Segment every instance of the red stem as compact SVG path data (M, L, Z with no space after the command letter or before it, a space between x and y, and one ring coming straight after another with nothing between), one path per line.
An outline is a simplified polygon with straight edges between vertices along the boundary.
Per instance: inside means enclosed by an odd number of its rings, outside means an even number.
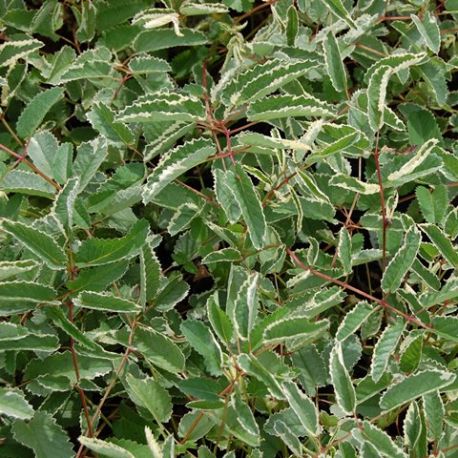
M70 336L70 348L72 359L72 363L74 368L76 379L76 388L79 394L83 410L87 425L89 438L93 436L93 427L89 412L89 411L84 390L80 386L80 375L78 362L77 355L74 343L74 339ZM69 321L73 323L74 317L74 305L71 300L68 304L69 310L68 315Z
M340 286L345 289L353 292L371 301L375 302L384 308L384 309L392 311L402 317L407 321L420 327L427 329L431 329L430 325L426 324L410 315L409 315L394 307L383 299L380 299L347 283L332 277L326 274L305 265L297 256L294 252L287 248L287 252L296 265L305 271L309 271L313 275Z
M382 264L383 270L385 270L386 264L386 235L388 224L386 213L386 208L384 192L383 181L382 177L380 164L379 139L379 132L377 132L375 149L374 153L374 157L379 187L380 200L382 216Z
M33 171L54 187L57 191L61 189L60 185L53 180L42 172L31 162L24 156L22 156L11 150L11 149L0 143L0 149L2 150L11 156L15 158L20 162L22 162L25 164Z

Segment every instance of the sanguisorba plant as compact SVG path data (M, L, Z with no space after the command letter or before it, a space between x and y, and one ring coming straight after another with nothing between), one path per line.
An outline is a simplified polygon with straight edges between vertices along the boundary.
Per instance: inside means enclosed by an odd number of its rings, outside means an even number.
M1 88L0 137L0 456L7 458L62 458L94 456L118 458L209 457L456 457L458 452L457 270L458 211L453 202L458 190L457 123L458 92L448 89L456 74L458 1L304 0L202 2L198 1L96 0L38 1L6 0L0 1L0 78Z

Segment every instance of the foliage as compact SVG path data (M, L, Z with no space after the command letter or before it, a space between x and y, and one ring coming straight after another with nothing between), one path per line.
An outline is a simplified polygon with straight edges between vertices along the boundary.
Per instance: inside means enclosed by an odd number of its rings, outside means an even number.
M303 0L146 1L106 0L33 1L5 0L0 2L0 81L1 85L0 178L0 456L5 457L126 457L223 456L456 457L458 438L457 360L458 222L457 91L448 90L457 74L457 1Z

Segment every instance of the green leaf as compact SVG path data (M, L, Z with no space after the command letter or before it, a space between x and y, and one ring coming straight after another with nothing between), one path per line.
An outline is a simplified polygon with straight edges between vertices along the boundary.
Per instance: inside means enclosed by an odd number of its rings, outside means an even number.
M371 376L368 375L359 381L356 387L356 391L357 403L359 405L364 403L368 400L382 391L391 383L393 376L389 373L385 373L378 382L374 382Z
M338 242L337 249L338 256L343 268L347 272L351 272L352 262L352 242L351 237L347 229L344 226L339 233L339 238Z
M28 103L18 119L16 126L17 133L21 138L26 138L31 136L41 123L54 104L56 104L62 97L64 92L63 88L55 87L39 93Z
M320 430L318 419L318 413L315 405L307 395L300 390L296 383L288 382L284 382L283 385L284 394L292 409L294 411L308 435L314 437L319 434Z
M21 261L0 261L0 282L10 278L33 270L40 265L32 260L25 260Z
M248 406L236 392L232 399L232 404L228 410L228 416L230 419L226 425L229 431L246 443L254 447L258 447L260 444L260 432L258 424L249 405Z
M43 359L34 359L29 362L24 372L26 379L54 377L64 377L70 381L72 385L77 383L75 371L71 351L65 351L60 353L55 353ZM91 380L109 373L113 371L113 362L106 358L102 358L89 356L80 352L78 356L79 375L81 380Z
M221 308L215 296L210 296L207 302L207 312L208 318L211 324L214 331L218 337L222 342L228 343L232 340L233 332L233 327L230 319L227 315Z
M148 178L148 180L143 190L143 201L145 204L151 201L157 193L159 193L167 185L187 171L207 160L209 156L215 152L215 148L212 141L208 139L198 139L186 143L172 150L162 157L160 161Z
M437 123L437 121L432 112L416 104L406 103L399 106L399 109L406 119L407 121L407 127L409 138L409 142L413 145L417 145L421 146L429 140L434 139L441 141L442 135Z
M211 14L219 14L228 12L227 6L222 3L200 3L187 0L180 6L180 13L186 16L204 15Z
M158 423L165 423L170 419L172 412L172 405L171 398L167 390L151 378L141 379L134 378L130 373L126 379L128 387L128 393L133 402L149 411Z
M423 417L419 408L417 402L411 402L407 411L403 426L404 432L404 441L411 451L419 456L425 456L427 453L426 448L427 446L426 441L425 426Z
M430 139L419 148L417 150L411 159L410 158L407 162L394 172L388 175L388 180L394 185L401 183L407 182L411 180L410 176L414 174L415 172L434 150L438 142L438 139Z
M20 170L12 170L0 179L0 191L11 193L17 193L27 195L44 197L52 200L56 191L54 187L37 174Z
M0 299L9 299L17 301L21 301L25 300L40 303L51 303L56 301L56 297L57 295L55 290L49 286L37 283L25 281L9 281L0 283Z
M402 245L385 269L382 279L381 286L384 291L395 292L400 287L405 275L412 265L417 255L421 241L421 234L415 226L411 226L408 231L407 231Z
M94 4L90 3L84 3L80 6L82 7L81 14L81 18L79 22L79 26L76 35L77 39L81 42L88 42L94 37L96 24L96 16L97 10Z
M216 199L222 208L231 224L236 223L239 219L241 215L240 207L235 199L232 191L230 187L227 182L227 172L217 168L213 168L214 190Z
M362 425L362 429L357 431L358 432L357 436L370 443L375 449L380 456L391 458L406 458L407 456L399 446L394 443L390 436L380 429L367 421L364 421Z
M386 371L389 361L398 344L400 338L404 330L405 325L403 320L398 320L396 323L386 327L374 348L373 357L371 367L371 373L372 379L376 382L378 382Z
M79 180L76 178L71 178L59 192L54 202L53 209L55 216L65 229L68 234L73 226L74 209L76 200L79 192Z
M285 444L291 449L296 456L302 456L302 445L296 434L293 433L286 423L280 420L276 420L273 425L273 429L276 435L280 437Z
M61 329L68 335L72 338L82 346L100 356L107 356L107 352L104 351L102 347L95 342L85 334L73 323L66 317L62 309L57 307L47 307L45 312L48 317L50 317L54 324Z
M141 328L136 330L134 338L134 346L142 353L145 358L153 364L171 373L177 373L183 371L185 366L185 359L183 354L177 345L164 335L149 328Z
M423 335L421 334L416 336L412 335L405 339L403 343L404 348L402 350L400 361L400 366L401 370L408 373L412 373L417 369L421 359L423 346Z
M109 285L121 278L126 272L128 265L128 261L122 261L118 262L110 263L109 269L104 265L96 267L81 269L79 272L77 277L73 280L69 280L67 283L68 288L75 294L82 290L91 291L103 291Z
M253 328L257 318L258 310L258 299L256 291L258 287L259 277L259 273L251 273L240 287L232 309L232 323L237 336L242 339L248 339Z
M104 48L103 47L99 55L95 53L82 54L71 62L73 63L64 70L61 74L52 81L56 84L61 84L81 80L104 81L108 81L114 78L111 63L110 65L111 54L108 49Z
M30 54L34 52L44 46L44 43L38 40L34 39L24 39L22 40L5 40L0 46L0 67L5 67L10 66L15 63L19 59L23 59Z
M18 351L23 350L54 352L59 347L59 342L56 336L48 334L31 333L25 327L6 322L2 322L0 325L0 352L5 351Z
M170 235L174 236L188 228L191 223L196 217L200 215L202 208L199 208L196 204L192 203L186 203L179 206L173 216L170 220L167 229Z
M386 89L388 84L391 68L387 66L382 65L375 70L371 75L369 82L367 91L368 99L368 112L369 124L373 131L376 131L382 127L385 104Z
M318 387L324 386L327 384L328 372L325 362L322 356L318 351L315 345L311 344L301 348L292 355L292 360L294 365L300 372L299 379L309 395L315 395Z
M323 118L336 116L331 105L312 96L273 95L269 97L263 98L250 103L248 109L247 116L250 121L267 121L275 119L280 119L289 117L300 118L321 117Z
M299 23L298 14L296 9L294 5L292 5L288 8L287 15L287 21L286 30L287 42L288 46L294 46L298 32L299 27Z
M455 316L435 316L432 321L434 332L445 339L449 340L453 342L458 343L458 337L456 331L458 323L458 318Z
M345 67L340 52L338 43L333 33L329 32L326 36L323 42L324 54L327 71L333 86L339 92L347 90L347 81Z
M309 60L288 60L272 59L265 63L259 64L244 71L230 81L224 88L221 94L222 101L228 106L239 106L245 103L257 100L276 91L276 90L297 78L303 75L315 67L315 63Z
M161 289L154 299L154 303L156 304L156 308L160 311L167 311L171 309L180 302L185 299L189 291L189 285L184 281L182 279L181 275L172 275L167 279L167 283Z
M446 104L449 96L449 91L446 77L447 71L443 61L440 59L432 59L419 66L418 68L423 78L428 84L434 95L438 104L442 105Z
M227 263L231 263L239 261L242 259L241 253L237 250L233 248L224 248L218 251L213 252L206 256L202 259L202 263L207 264L212 264L224 262Z
M116 444L99 439L90 437L80 436L78 439L80 443L93 452L100 453L102 456L112 458L135 458L135 455L134 455L124 448Z
M354 308L349 312L345 316L339 326L335 336L337 340L341 342L358 330L361 326L369 317L376 309L368 303L364 301L356 304Z
M166 60L157 57L146 55L141 55L132 58L129 62L129 67L133 75L145 75L158 73L171 72L172 68Z
M141 300L142 304L150 302L157 294L159 290L161 275L161 265L152 247L151 240L147 240L140 253L140 270L141 274L140 278L141 290Z
M144 153L144 160L145 162L160 154L167 152L176 142L186 134L195 128L195 122L169 121L165 121L149 124L144 124L145 133L148 133L148 140L149 142Z
M149 225L147 221L143 219L137 221L132 227L128 234L122 238L106 239L101 239L93 238L85 240L81 245L75 255L76 264L80 267L96 266L118 262L124 259L129 259L139 254L140 250L144 244L149 230Z
M219 401L219 392L222 391L222 384L218 383L214 380L200 377L201 378L190 378L183 380L179 381L177 385L179 389L187 395L192 397L210 401Z
M26 399L21 391L13 390L4 388L0 388L0 415L6 415L6 416L23 420L32 418L34 414L34 410L33 408Z
M426 11L423 16L421 21L418 16L411 14L411 17L423 40L426 45L433 53L438 54L440 49L441 41L440 30L435 16L428 11Z
M421 211L427 223L436 224L440 224L446 215L448 204L448 194L446 186L439 185L431 193L426 187L420 186L416 188L415 193Z
M446 301L452 301L458 297L458 279L451 277L442 287L439 291L431 291L421 296L422 307L416 307L416 310L421 313L424 308L429 308L442 303ZM435 251L434 254L438 254Z
M380 400L380 407L384 410L391 410L401 406L406 403L410 402L417 398L442 389L453 382L456 378L455 374L448 372L436 370L424 370L408 377L396 384L389 387Z
M350 415L354 412L356 404L356 396L353 384L349 374L345 366L342 349L340 342L337 342L332 349L330 359L330 367L329 369L331 377L331 382L334 387L337 403L341 409L345 414Z
M281 319L273 322L266 327L263 334L263 340L264 344L281 343L288 342L289 340L298 338L310 340L314 340L328 328L329 324L328 320L322 320L313 322L307 317L296 316L294 317Z
M36 458L47 458L51 457L60 458L69 458L74 457L74 452L70 443L67 435L50 414L41 411L37 411L29 422L21 420L16 421L12 427L14 438L19 442L27 447L32 449L35 454Z
M42 261L48 265L52 269L58 270L64 268L67 262L67 258L63 250L55 241L52 237L41 231L18 221L3 220L0 227L6 232L11 235L19 241Z
M370 76L367 90L368 104L368 111L369 125L373 131L377 131L384 125L384 116L386 105L386 97L389 80L392 75L402 70L407 69L411 66L419 63L424 59L425 55L421 53L417 54L406 53L396 55L389 58L381 59L376 65L375 69L371 67L367 72Z
M70 175L71 171L71 165L73 153L73 147L68 143L59 145L57 140L51 132L47 131L39 131L29 140L27 152L34 164L45 174L51 177L57 182L61 184L65 183Z
M76 158L73 164L73 176L78 176L80 183L80 191L84 190L90 182L105 159L108 151L107 148L107 141L102 137L97 137L96 139L91 141L80 144L77 150Z
M75 305L85 308L102 311L121 313L136 313L140 311L141 307L132 301L121 298L108 293L101 293L82 291L74 301Z
M213 375L220 375L222 372L221 368L223 361L223 356L219 344L210 330L204 323L194 320L188 319L182 323L180 327L182 333L186 338L191 347L203 357L209 372Z
M115 115L111 109L103 103L100 102L93 105L92 110L87 113L87 117L93 127L108 139L116 143L120 142L129 145L133 144L135 142L135 138L132 132L127 126L120 122L115 121Z
M283 139L278 137L267 136L256 132L251 132L245 131L237 136L237 140L242 144L263 147L267 148L284 149L290 149L302 151L310 151L310 146L306 144L296 140ZM267 153L267 151L263 149L258 151L261 153Z
M242 167L237 163L234 168L234 172L230 171L226 171L226 182L231 190L240 209L244 220L247 226L251 241L256 249L261 249L264 245L266 241L267 231L266 221L261 203L254 186L251 180Z
M173 435L169 434L164 441L161 448L152 435L151 430L145 425L145 433L148 446L152 454L152 458L173 458L175 455L175 439Z
M379 192L379 187L377 184L369 183L364 182L354 177L340 173L337 173L330 178L329 184L354 192L367 195L374 194Z
M427 268L417 259L416 259L411 267L411 271L412 271L421 278L428 287L436 291L440 289L441 285L439 278L432 272Z
M322 160L334 155L342 152L347 148L354 144L359 138L359 134L356 130L348 134L341 137L339 139L328 144L322 148L312 152L306 159L306 163L311 165Z
M352 28L357 28L356 24L355 24L346 8L341 0L321 0L332 13L340 19L344 21Z
M253 376L264 384L272 395L273 396L279 399L286 399L280 384L269 370L261 364L257 358L252 355L242 354L238 356L238 363L242 370Z
M178 46L196 46L206 44L208 40L204 34L197 30L188 29L184 28L180 28L181 35L176 35L173 29L160 29L146 30L139 34L134 43L134 49L138 52L152 52L175 47Z
M427 425L427 434L429 439L435 441L439 440L442 433L443 422L445 411L443 402L440 395L438 391L434 391L427 394L422 397L425 418Z
M420 227L422 231L426 234L442 255L455 269L458 268L458 253L456 249L451 242L441 230L437 226L430 224L421 224Z
M145 100L141 99L136 101L133 105L128 106L117 115L117 120L122 122L131 123L153 123L163 121L180 121L193 122L201 119L205 119L205 107L202 102L198 98L178 93L169 92L153 93L153 97L149 96Z

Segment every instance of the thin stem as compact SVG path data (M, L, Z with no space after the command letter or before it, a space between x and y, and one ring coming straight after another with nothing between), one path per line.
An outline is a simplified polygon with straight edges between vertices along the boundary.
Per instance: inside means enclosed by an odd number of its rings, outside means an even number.
M259 124L259 121L253 121L255 122L250 122L240 127L233 129L231 129L231 135L232 135L241 131L249 128L255 125Z
M305 164L297 168L297 170L284 178L281 182L267 193L262 202L262 206L265 207L276 191L277 191L287 184L288 184L291 179L295 177L298 173L305 170L309 167L310 167L310 164L305 163Z
M246 13L240 16L235 19L235 23L239 23L244 20L253 15L256 14L266 8L269 7L277 1L275 0L271 0L257 6Z
M296 171L291 174L287 176L276 186L270 190L268 192L264 198L262 202L262 206L265 207L271 198L274 194L274 193L287 184L288 184L291 179L295 177L298 173L298 171Z
M61 188L59 184L45 174L40 170L31 162L25 157L20 155L13 151L11 149L0 143L0 150L2 150L19 161L25 164L38 175L50 184L57 190L59 191Z
M248 152L249 146L245 146L247 147L242 147L238 149L235 149L230 152L222 152L209 157L207 160L212 161L228 157L235 154L240 154Z
M130 74L126 74L121 77L119 81L121 81L120 82L114 93L111 99L111 103L113 103L117 98L118 97L121 90L127 81L131 79L132 77L132 75Z
M380 22L389 21L393 21L397 20L404 21L408 20L409 21L411 20L410 16L383 16L378 20L379 24Z
M177 179L175 181L180 185L185 188L189 190L200 197L207 201L208 203L213 204L214 204L214 202L212 198L195 189L183 182Z
M204 412L200 412L199 414L192 423L184 435L182 440L179 442L182 444L186 443L192 433L198 425L204 416ZM234 380L229 383L223 390L218 393L218 396L223 397L231 393L233 389L239 378L242 374L241 372L237 372L237 374L234 379Z
M381 57L387 57L387 54L374 49L362 44L358 43L357 43L354 45L358 48L366 50L372 53Z
M132 350L131 346L132 346L134 334L138 323L138 319L134 319L133 324L132 322L131 330L128 341L128 345L125 351L121 361L119 365L113 378L107 387L104 394L97 407L96 410L91 419L91 423L94 424L97 420L105 403L114 387L128 360L128 358ZM81 444L76 454L75 458L82 458L85 448L83 444Z
M431 329L431 326L426 324L410 315L409 315L394 307L383 299L380 299L347 283L332 277L326 274L305 265L297 256L294 252L289 249L286 249L288 254L297 266L304 270L309 272L313 275L340 286L345 289L353 292L371 301L375 302L384 308L384 309L392 311L402 317L407 321L420 327L427 329Z
M6 128L15 141L22 147L23 145L23 143L19 138L6 120L3 114L1 116L0 114L0 119L5 128Z

